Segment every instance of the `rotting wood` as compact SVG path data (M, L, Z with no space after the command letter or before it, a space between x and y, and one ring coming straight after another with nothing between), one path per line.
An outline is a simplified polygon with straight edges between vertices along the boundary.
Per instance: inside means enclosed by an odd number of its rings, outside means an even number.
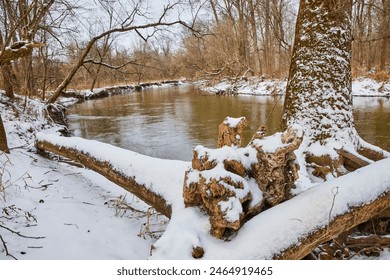
M368 235L370 236L349 237L345 242L345 246L352 248L361 248L370 246L389 247L390 247L390 237L386 236L372 235Z
M211 149L199 154L198 148L193 151L192 168L186 171L183 189L184 203L186 207L199 207L208 213L211 226L211 234L215 237L222 239L227 239L241 228L243 224L255 215L261 212L264 206L271 207L289 198L289 192L298 176L298 167L295 161L294 152L302 142L303 136L297 129L289 128L284 132L273 136L282 143L281 147L274 149L269 147L269 141L262 141L264 132L263 128L257 133L248 146L252 147L256 153L258 160L245 169L240 153L239 142L233 142L234 138L240 140L242 129L246 124L245 117L234 119L226 118L219 128L219 146L228 146L233 147L229 152L235 154L236 158L230 158L229 153L223 158L218 158L212 155L215 150ZM258 201L253 199L252 191L248 183L251 178L257 182L259 190L262 194L262 199ZM213 176L209 177L210 170L214 170Z
M85 154L80 151L73 149L55 145L45 141L38 141L36 145L38 149L54 153L61 156L74 160L95 171L102 175L111 181L117 184L126 190L130 192L142 200L156 209L160 213L170 218L172 211L172 206L161 196L153 192L144 185L137 182L134 177L129 177L122 173L116 170L114 170L110 164L92 157L91 155Z
M301 259L309 254L318 246L323 243L333 239L352 228L371 219L376 216L390 205L390 192L387 192L370 203L362 206L353 208L349 211L336 217L325 227L315 230L305 237L302 238L293 245L283 251L279 254L274 256L274 259L286 260Z
M364 158L365 157L360 157L352 153L342 149L338 150L337 149L338 154L343 157L344 161L344 165L349 171L353 171L359 168L366 166L370 164L371 163Z
M219 148L225 146L235 146L240 147L241 145L242 137L242 133L244 129L247 125L247 122L245 117L237 118L232 118L228 117L219 125L218 134L218 146ZM233 124L229 121L238 122L234 124Z

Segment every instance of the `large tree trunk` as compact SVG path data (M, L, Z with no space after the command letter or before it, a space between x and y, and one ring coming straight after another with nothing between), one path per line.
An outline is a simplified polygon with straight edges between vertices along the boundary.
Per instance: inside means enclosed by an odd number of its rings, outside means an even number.
M325 143L332 139L357 145L357 135L354 125L352 112L351 79L351 22L352 0L321 0L313 1L301 0L296 27L295 41L286 92L282 127L286 128L294 124L299 124L304 128L306 137L314 142L319 141Z

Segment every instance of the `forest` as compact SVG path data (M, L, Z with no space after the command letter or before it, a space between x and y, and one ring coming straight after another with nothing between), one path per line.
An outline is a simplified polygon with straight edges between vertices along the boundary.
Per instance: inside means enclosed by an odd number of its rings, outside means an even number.
M186 0L166 1L144 0L57 0L0 0L0 210L0 259L311 259L315 260L390 259L390 142L388 128L390 121L390 0Z

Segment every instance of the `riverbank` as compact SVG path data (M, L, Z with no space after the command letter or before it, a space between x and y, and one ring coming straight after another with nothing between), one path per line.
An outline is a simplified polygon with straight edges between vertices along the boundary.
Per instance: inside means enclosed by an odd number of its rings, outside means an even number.
M0 234L4 243L0 242L0 260L13 258L26 259L148 259L151 247L159 238L166 228L168 220L155 212L137 198L95 172L73 163L56 157L48 159L36 153L35 145L35 136L37 132L60 135L63 127L47 119L45 103L37 100L19 98L12 102L0 94L0 108L11 151L10 155L0 153L0 220ZM377 259L390 259L390 251L385 249ZM153 181L162 180L157 174L152 174L147 178Z
M46 158L37 153L35 146L35 136L39 131L48 134L60 135L64 127L55 123L47 117L45 104L38 100L28 99L26 105L24 98L18 97L12 101L0 94L0 110L7 135L10 154L0 153L0 260L20 259L24 260L105 259L148 259L151 247L166 228L167 220L137 198L100 175L79 165L57 157Z
M200 88L204 91L214 93L218 95L235 95L239 94L244 95L283 95L286 89L287 81L288 80L266 79L259 77L246 77L239 79L224 79L215 83L208 81L200 82ZM366 77L361 77L353 80L352 87L353 96L370 97L376 96L377 97L390 97L390 80L384 81L379 81Z
M144 82L144 83L125 85L110 86L99 88L92 89L94 91L88 90L77 90L69 89L64 92L61 96L59 102L67 106L88 100L98 99L103 98L110 96L116 95L123 94L135 91L141 91L146 89L167 87L176 86L182 85L186 83L184 80L165 80L167 81Z

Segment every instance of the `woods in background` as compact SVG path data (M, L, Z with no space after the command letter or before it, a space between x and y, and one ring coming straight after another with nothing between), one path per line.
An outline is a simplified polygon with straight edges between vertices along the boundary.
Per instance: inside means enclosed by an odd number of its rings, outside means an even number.
M193 0L175 2L169 9L169 13L161 12L168 19L181 20L181 13L193 15L191 19L187 16L182 16L187 22L194 20L190 28L176 29L164 33L165 28L154 28L149 32L142 32L136 29L123 35L113 34L101 38L95 41L77 72L72 78L69 88L92 88L115 84L138 83L142 81L176 79L181 77L219 79L226 76L233 77L256 75L271 78L286 78L290 63L298 4L296 0ZM110 1L100 0L90 7L73 0L50 1L26 0L10 1L0 0L0 49L3 54L6 49L24 42L39 42L45 44L38 48L32 49L22 58L1 63L0 87L10 97L14 91L31 96L39 96L45 100L47 90L55 90L75 66L91 39L117 25L126 18L130 18L128 24L138 24L140 18L146 21L154 2L138 1ZM353 6L353 55L352 66L354 75L358 76L370 74L382 79L389 72L390 14L390 0L355 0ZM119 3L126 8L118 12ZM92 17L93 13L98 13L99 17Z

